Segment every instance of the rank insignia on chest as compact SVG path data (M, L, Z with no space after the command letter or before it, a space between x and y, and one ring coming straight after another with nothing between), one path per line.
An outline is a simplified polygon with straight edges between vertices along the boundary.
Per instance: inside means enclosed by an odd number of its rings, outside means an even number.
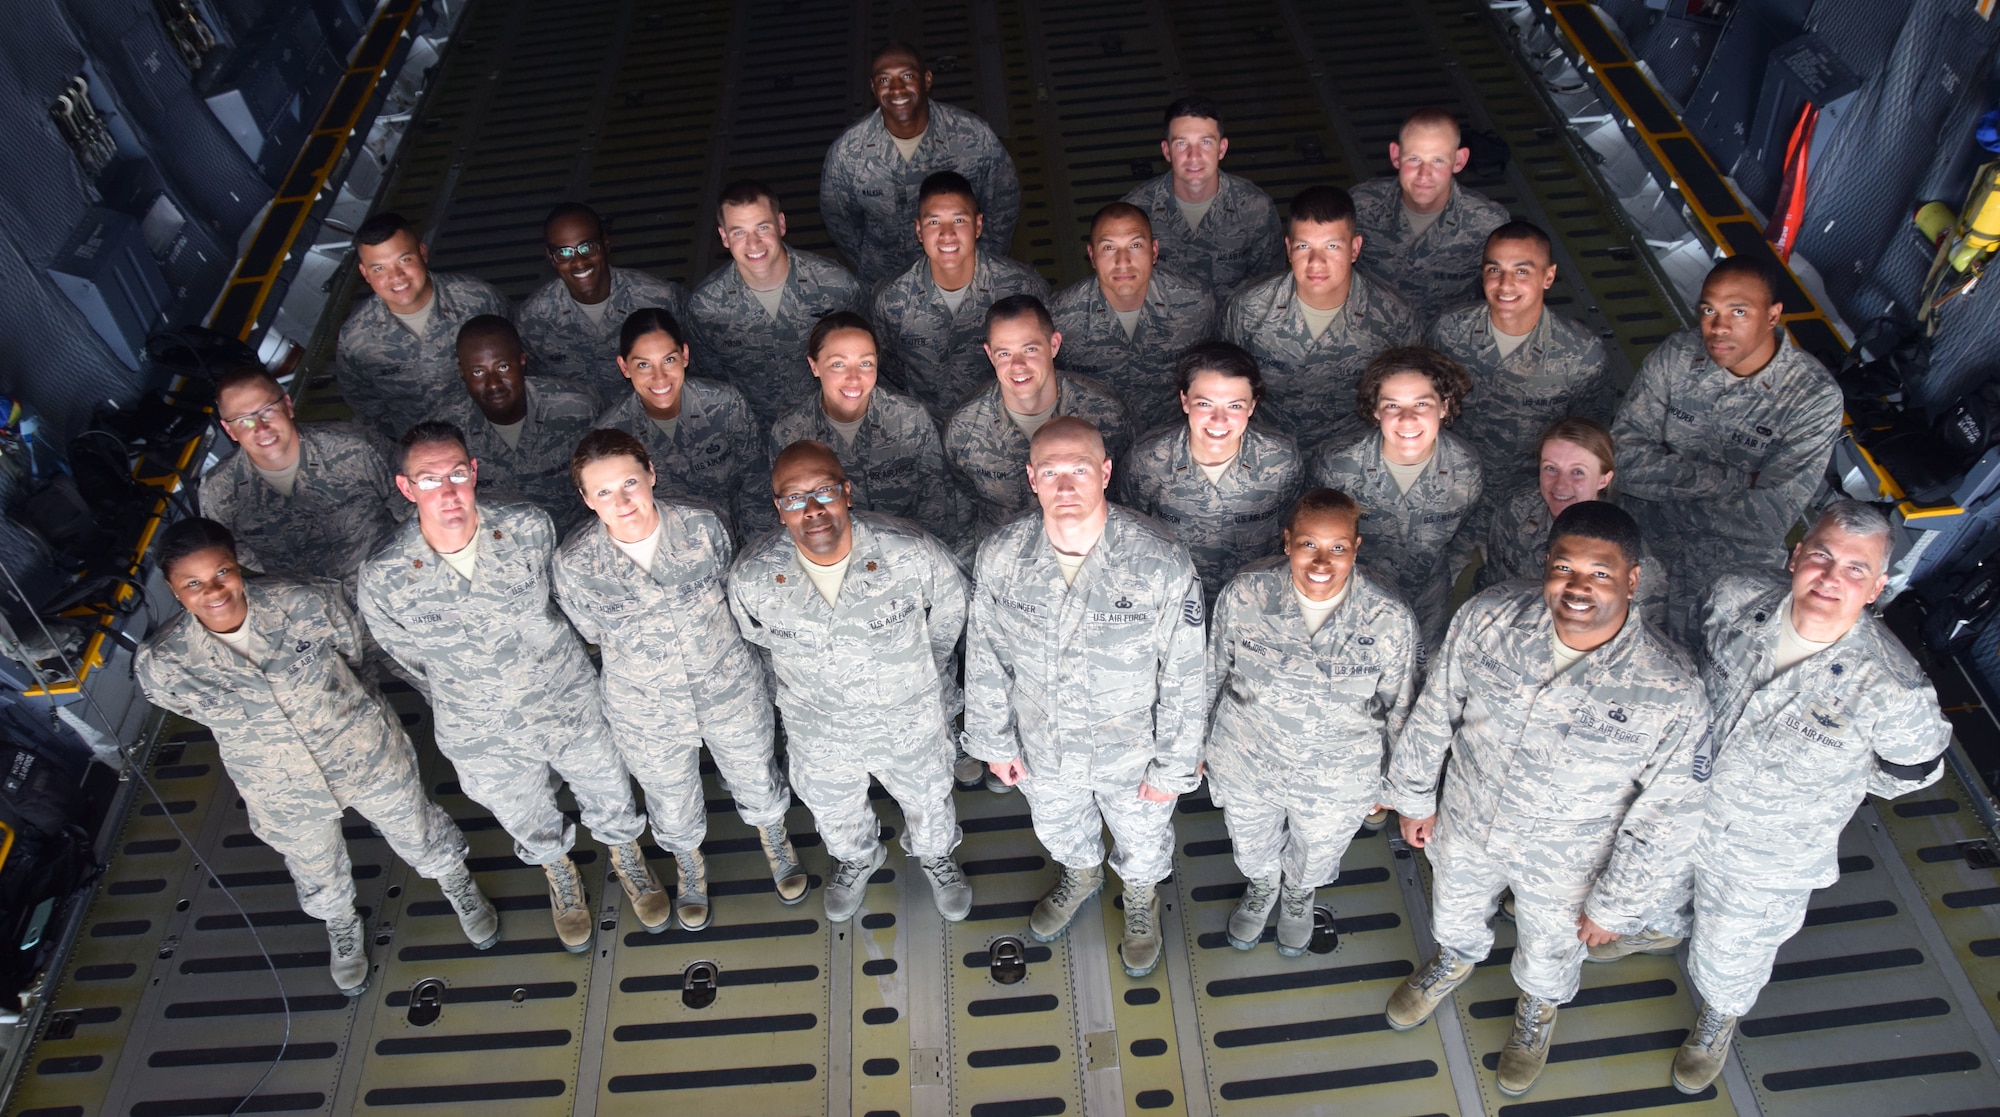
M1837 676L1844 673L1844 666L1839 663L1834 663L1829 668L1830 673Z
M777 584L784 584L788 581L784 574L779 574L774 577Z
M869 572L875 572L878 568L878 564L874 561L869 561L865 563L865 570Z

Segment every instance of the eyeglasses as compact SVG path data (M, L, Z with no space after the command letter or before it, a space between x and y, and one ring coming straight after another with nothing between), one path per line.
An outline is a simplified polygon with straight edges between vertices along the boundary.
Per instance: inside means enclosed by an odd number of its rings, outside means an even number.
M809 492L788 494L776 498L777 507L782 511L793 512L805 509L810 501L815 501L822 506L830 504L841 495L842 485L837 484L820 487Z
M253 412L240 416L221 420L224 425L246 433L255 430L260 426L271 422L287 399L282 396L276 400Z
M448 481L454 485L464 485L471 481L471 475L466 469L456 470L446 477L441 478L434 475L430 475L414 479L413 484L419 491L430 492L438 490Z
M587 258L593 256L601 249L597 242L586 240L571 246L547 246L547 250L551 256L560 261L566 262L579 258Z

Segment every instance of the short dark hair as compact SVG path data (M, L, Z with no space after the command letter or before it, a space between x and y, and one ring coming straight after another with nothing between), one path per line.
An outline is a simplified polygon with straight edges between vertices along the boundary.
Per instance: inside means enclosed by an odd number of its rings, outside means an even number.
M1294 529L1303 516L1315 513L1326 513L1346 516L1357 522L1363 512L1356 500L1341 490L1325 487L1310 489L1302 495L1292 511L1286 525L1288 530Z
M1398 142L1412 128L1448 128L1461 135L1462 144L1462 129L1455 115L1441 106L1432 105L1418 108L1407 116L1398 130Z
M1045 332L1053 334L1055 329L1052 317L1042 300L1031 294L1017 294L1000 299L992 304L987 313L984 328L986 337L990 339L991 331L997 323L1032 316Z
M399 451L397 466L398 474L407 476L407 458L414 448L427 445L454 444L469 456L469 450L465 434L457 425L443 420L425 420L417 423L404 432L398 441Z
M1365 424L1376 424L1376 410L1382 385L1391 376L1408 372L1422 374L1430 380L1443 405L1442 424L1447 426L1454 422L1473 387L1471 376L1461 364L1445 354L1427 346L1414 345L1395 347L1382 351L1366 366L1357 385L1356 397L1357 413Z
M604 223L599 213L591 206L576 202L562 202L552 207L545 217L543 224L543 234L546 238L551 227L559 221L571 218L585 218L598 230L600 237L604 232Z
M1351 197L1346 190L1328 185L1314 185L1304 189L1294 196L1289 205L1287 232L1300 221L1328 224L1346 221L1352 229L1356 224L1356 211Z
M1510 241L1528 241L1534 243L1545 257L1552 257L1552 241L1549 234L1531 222L1519 219L1511 219L1494 230L1485 240L1488 253L1495 243Z
M270 371L260 364L252 361L242 360L230 363L215 378L214 393L218 401L225 392L252 384L263 384L283 394L284 388Z
M462 348L470 341L484 341L502 339L512 342L517 348L523 345L522 339L514 323L504 316L493 314L481 314L466 320L459 330L455 342L455 347Z
M783 210L779 197L771 187L760 180L748 179L738 179L726 185L718 198L716 211L718 228L724 225L723 209L729 206L751 205L760 202L768 202L774 214L782 214Z
M1618 546L1627 564L1638 564L1643 550L1643 540L1639 525L1629 513L1611 502L1594 500L1573 504L1556 518L1550 529L1549 543L1552 548L1557 539L1567 536L1591 539L1611 543Z
M421 241L421 237L416 227L398 212L384 211L366 218L356 230L354 239L357 246L371 246L385 243L399 233L407 233L414 239Z
M958 195L968 200L974 215L980 214L980 202L972 184L961 174L948 170L931 173L921 182L916 201L917 212L921 215L924 205L933 198L945 195Z
M671 311L657 307L645 307L634 311L628 316L620 330L618 356L629 357L638 340L654 332L666 332L678 345L686 343L686 336L681 325Z
M594 462L620 456L633 457L643 469L652 470L651 459L643 443L627 432L614 428L597 428L586 433L579 442L570 460L569 469L573 487L582 491L581 470Z
M883 57L892 53L903 53L911 57L917 64L918 71L928 71L929 67L923 53L915 44L899 39L892 39L885 42L873 52L869 60L871 72L878 61Z
M816 322L808 338L807 350L808 356L816 359L827 340L833 333L843 330L858 330L867 334L872 342L879 346L879 339L869 320L857 313L845 310L837 310L822 317Z
M1166 108L1163 115L1163 139L1174 120L1184 117L1193 117L1214 120L1218 134L1227 137L1222 114L1217 104L1208 98L1197 96L1185 96L1172 101Z
M1777 303L1778 282L1771 269L1762 261L1747 254L1737 254L1719 261L1710 269L1703 281L1703 289L1717 278L1735 276L1751 279L1762 285L1770 302Z
M1106 204L1096 211L1091 220L1086 238L1094 238L1096 230L1099 224L1108 220L1136 218L1145 225L1148 235L1152 235L1151 219L1144 209L1127 202L1117 201Z
M1175 362L1175 373L1178 390L1184 394L1189 391L1194 377L1202 372L1213 372L1227 377L1248 380L1253 390L1253 400L1262 400L1264 392L1264 381L1255 357L1246 350L1232 343L1221 341L1203 341L1188 347Z
M237 551L235 538L228 528L215 520L199 517L193 517L174 522L161 533L152 551L162 578L170 578L170 571L177 562L201 551L216 547L226 549L234 559Z

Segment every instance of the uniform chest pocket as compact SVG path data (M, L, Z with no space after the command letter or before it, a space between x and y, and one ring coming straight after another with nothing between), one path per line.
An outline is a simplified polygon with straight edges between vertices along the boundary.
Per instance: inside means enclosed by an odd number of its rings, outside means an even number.
M1339 659L1322 659L1318 665L1320 675L1328 691L1341 700L1359 700L1373 695L1378 689L1383 671L1379 660Z
M1240 638L1236 641L1228 689L1229 697L1239 705L1250 706L1266 699L1274 692L1303 693L1309 691L1317 676L1311 661L1253 638Z
M1852 717L1832 704L1817 701L1807 694L1782 710L1768 723L1776 746L1774 753L1789 777L1803 787L1824 787L1843 783L1861 760L1863 747L1856 736Z
M1108 592L1094 596L1082 617L1082 635L1093 697L1108 708L1123 709L1151 705L1157 666L1152 634L1158 616L1156 604L1132 592L1114 587Z

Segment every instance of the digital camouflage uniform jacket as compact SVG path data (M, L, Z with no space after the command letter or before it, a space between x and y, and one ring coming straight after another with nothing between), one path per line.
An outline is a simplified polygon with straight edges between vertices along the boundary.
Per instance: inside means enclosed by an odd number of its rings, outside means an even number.
M1219 170L1219 188L1198 228L1190 228L1174 196L1172 173L1160 175L1133 189L1122 200L1146 211L1161 252L1158 261L1206 284L1219 300L1226 299L1250 282L1286 268L1285 233L1274 201L1259 187L1247 180Z
M1118 502L1158 520L1189 549L1210 600L1244 564L1279 551L1281 535L1301 491L1305 464L1292 437L1251 426L1245 432L1237 455L1213 484L1190 455L1190 427L1185 423L1155 431L1140 440L1113 473Z
M508 315L509 303L494 286L477 277L430 271L434 304L425 335L419 337L403 326L380 298L364 298L339 330L334 373L342 395L360 425L385 448L394 446L407 427L465 389L457 374L456 340L459 329L467 320L482 314Z
M1308 454L1322 446L1342 446L1361 436L1365 428L1355 411L1356 389L1363 369L1382 349L1413 343L1418 337L1418 321L1399 295L1359 273L1354 274L1346 304L1317 339L1298 310L1293 275L1283 272L1244 288L1229 301L1222 314L1222 339L1246 348L1257 360L1266 385L1265 420L1295 437Z
M1176 361L1187 348L1216 334L1216 300L1201 283L1161 266L1153 271L1134 333L1128 337L1094 275L1057 291L1048 307L1062 340L1058 358L1065 369L1101 379L1112 387L1132 413L1137 429L1146 430L1184 421L1175 374Z
M920 257L912 266L874 291L869 318L876 328L881 348L879 366L886 375L942 418L982 385L994 381L993 365L984 350L986 312L996 301L1018 294L1032 294L1047 303L1051 288L1037 272L1013 260L980 249L967 296L955 312L946 303L932 276L928 259Z
M1398 177L1386 176L1357 185L1350 192L1355 206L1357 231L1365 238L1356 266L1400 294L1424 322L1480 297L1484 247L1489 234L1510 219L1506 210L1481 194L1454 183L1443 211L1421 235L1415 235L1404 208Z
M737 388L751 405L761 429L767 430L784 414L819 391L806 360L810 333L821 318L836 311L865 312L867 292L853 275L830 259L787 246L788 264L777 315L770 314L742 278L732 259L713 271L697 285L688 300L686 325L692 335L696 365L703 376L728 382Z
M631 389L617 366L619 339L625 321L634 311L647 308L665 308L683 323L686 300L680 284L637 269L611 267L611 287L602 321L593 320L573 299L559 277L550 280L525 299L514 311L514 320L529 359L527 372L535 377L560 379L590 391L599 404L615 399Z

